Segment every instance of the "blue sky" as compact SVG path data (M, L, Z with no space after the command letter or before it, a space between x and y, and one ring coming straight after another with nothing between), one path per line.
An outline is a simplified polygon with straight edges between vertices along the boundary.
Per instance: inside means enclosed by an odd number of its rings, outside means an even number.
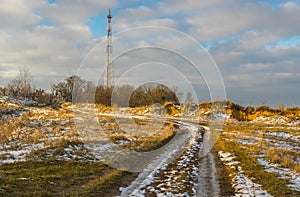
M95 38L101 37L106 35L106 31L105 27L107 23L106 14L105 12L100 12L100 13L96 15L89 18L87 24L90 30ZM298 35L292 35L288 37L279 39L275 42L268 44L264 45L263 47L267 49L276 46L281 47L279 46L296 47L300 44L300 34ZM118 15L119 12L121 12L126 9L143 7L144 6L154 6L161 1L157 0L155 1L137 2L133 4L127 5L122 5L122 7L115 7L113 10L113 15ZM217 45L229 42L231 42L237 39L242 34L235 34L237 35L232 35L216 40L204 42L202 44L208 49L209 49L213 46L217 46ZM276 9L280 9L280 7L283 3L285 1L263 0L257 0L259 1L255 1L259 4L269 4L272 8ZM179 20L182 14L178 13L174 16L172 18ZM168 16L162 15L161 14L160 18L163 18ZM51 3L55 2L55 0L50 0ZM50 23L45 23L45 25L48 25L52 23ZM292 1L295 3L296 5L296 1Z
M95 38L99 37L104 36L106 35L106 31L105 27L107 24L107 20L106 18L107 12L100 12L96 15L89 18L87 24L88 25L90 30ZM112 11L113 11L112 15L114 21L114 16L117 16L119 12L121 12L124 10L132 8L138 8L141 6L155 6L159 1L160 0L155 0L153 1L135 1L137 2L132 1L132 2L127 4L123 4L119 6L115 7L113 7Z
M0 86L4 86L16 77L19 67L24 65L28 66L32 74L32 81L36 86L49 90L50 86L77 72L79 65L89 52L106 37L106 9L111 8L113 19L113 34L118 32L137 27L146 26L161 26L178 30L196 39L206 48L217 65L223 77L228 99L244 105L266 103L275 107L278 103L283 103L287 106L300 105L300 85L300 28L299 24L300 12L300 0L245 0L241 1L233 0L215 0L205 1L183 0L158 0L154 1L138 0L123 1L119 0L102 1L94 0L79 1L65 0L43 0L39 1L31 0L3 0L0 9L1 26L0 31ZM141 41L141 45L152 39L159 39L159 35L146 35L135 35L139 37L144 36L144 42ZM102 60L105 55L100 49L98 60ZM179 41L169 45L185 45ZM124 46L131 41L127 40ZM122 48L122 42L118 47ZM198 83L194 80L193 85Z

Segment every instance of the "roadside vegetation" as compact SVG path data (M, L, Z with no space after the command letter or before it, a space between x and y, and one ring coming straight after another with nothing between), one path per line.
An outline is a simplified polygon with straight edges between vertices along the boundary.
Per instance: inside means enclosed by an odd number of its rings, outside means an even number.
M229 175L229 179L234 185L233 178L239 173L238 166L241 167L243 173L255 182L259 184L270 194L274 196L297 196L300 194L299 185L295 180L299 179L299 148L298 150L300 131L294 129L286 130L282 130L275 127L269 127L261 125L249 125L245 123L238 125L226 125L214 148L222 153L230 153L233 157L233 161L229 162L237 162L237 165L230 165L233 163L227 163L225 169ZM286 138L283 137L285 133Z

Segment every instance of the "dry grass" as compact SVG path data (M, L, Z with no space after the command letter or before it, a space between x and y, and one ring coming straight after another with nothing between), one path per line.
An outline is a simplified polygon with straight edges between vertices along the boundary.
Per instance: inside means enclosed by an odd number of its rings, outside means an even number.
M281 137L281 135L270 135L270 133L276 134L276 132L282 132L287 133L292 136L300 136L299 128L294 127L289 128L277 127L274 126L270 127L266 127L265 125L244 123L236 123L238 124L227 125L223 128L225 132L221 136L221 143L219 140L217 147L221 150L228 150L228 152L234 152L241 160L245 165L252 166L254 171L258 171L257 174L261 170L261 175L267 177L269 176L267 172L264 172L262 166L258 167L256 163L257 163L256 156L262 157L269 162L273 164L276 164L282 167L287 168L299 173L300 165L298 161L300 154L298 150L290 148L294 145L299 146L296 142L288 138ZM284 195L279 193L280 191L287 192L286 196L292 196L287 188L283 187L283 182L277 178L274 179L279 181L282 186L278 186L276 182L272 189L270 184L270 191L277 192L278 195ZM243 158L252 157L255 159L252 165L250 160ZM231 169L227 169L229 173L234 174ZM241 152L243 152L244 157L240 157ZM287 146L283 145L286 141ZM253 175L255 177L259 177L254 174ZM243 143L237 143L239 142L245 142Z
M257 161L256 157L250 156L248 150L241 145L236 142L232 141L225 141L222 135L218 140L215 146L216 150L221 150L225 152L230 152L236 156L236 161L242 162L239 164L242 168L245 174L249 177L253 177L257 183L262 185L264 189L274 196L295 196L299 194L299 193L288 188L286 185L287 180L281 179L277 177L274 173L265 172L263 167ZM235 169L233 168L226 167L228 174L235 175L236 173Z
M113 169L101 163L83 163L71 161L64 161L49 160L40 162L30 161L20 163L6 164L1 166L0 177L0 196L115 196L120 194L119 187L128 185L125 180L129 182L135 177L132 174L118 170ZM18 179L20 178L24 178L24 180Z
M112 171L106 174L105 175L98 178L93 179L89 181L89 182L82 186L82 187L85 191L85 193L90 193L99 191L102 189L106 189L110 187L116 182L118 178L122 176L124 171L118 170L112 170Z
M271 163L275 163L285 168L289 168L294 170L299 173L300 173L299 169L299 165L300 165L297 161L297 160L300 156L300 154L298 151L294 150L289 150L279 147L271 147L273 148L268 148L266 151L266 157Z
M156 131L152 128L150 128L147 131L147 127L156 127L152 124L148 125L142 125L142 130L140 127L139 129L140 124L135 128L136 130L125 131L127 130L121 130L117 132L111 133L112 132L107 133L107 137L112 141L116 143L123 143L121 146L124 147L138 151L148 151L156 149L162 146L170 140L175 134L177 130L177 128L173 125L175 124L168 124L160 128L161 126L160 124Z
M268 148L266 151L266 157L271 163L278 164L281 162L282 158L278 156L280 155L277 154L277 148Z

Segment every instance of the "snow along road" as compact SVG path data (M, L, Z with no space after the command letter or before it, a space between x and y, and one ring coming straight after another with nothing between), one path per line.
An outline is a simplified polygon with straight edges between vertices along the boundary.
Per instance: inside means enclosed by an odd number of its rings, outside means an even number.
M121 192L121 196L192 196L220 196L220 188L217 180L215 162L213 154L210 151L210 139L211 135L209 127L200 126L198 124L176 121L179 125L181 131L186 131L179 134L175 140L168 144L168 148L158 156L156 160L149 164L127 188L120 188ZM188 140L186 144L183 139Z

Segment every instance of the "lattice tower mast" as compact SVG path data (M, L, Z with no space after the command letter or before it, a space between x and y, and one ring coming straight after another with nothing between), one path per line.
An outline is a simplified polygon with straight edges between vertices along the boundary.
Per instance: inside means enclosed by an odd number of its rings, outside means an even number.
M111 14L110 9L108 9L107 18L108 25L107 26L107 38L106 55L106 67L105 72L104 87L107 88L111 88L113 85L113 73L112 60L113 56L112 51L112 30L111 21L112 17Z

